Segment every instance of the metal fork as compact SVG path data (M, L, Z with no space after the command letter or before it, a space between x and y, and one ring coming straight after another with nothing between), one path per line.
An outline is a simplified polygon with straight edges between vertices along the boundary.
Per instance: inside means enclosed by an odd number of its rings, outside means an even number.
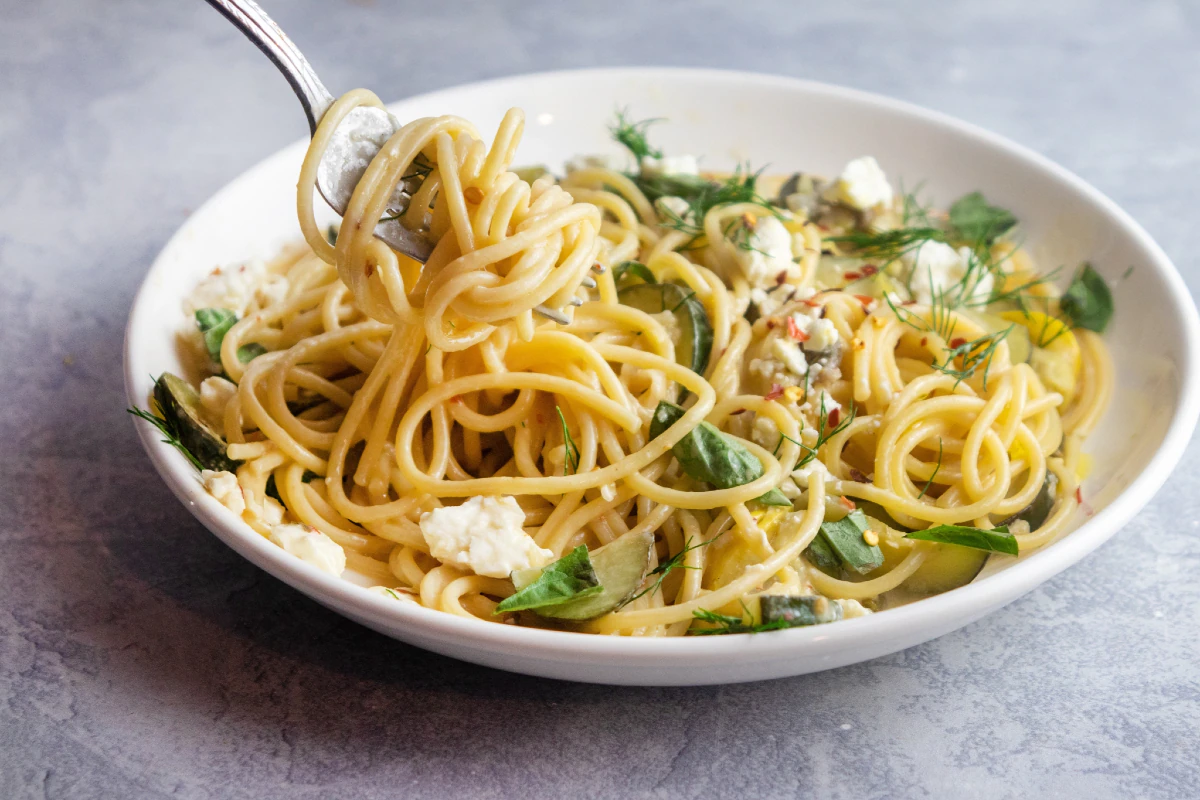
M348 114L335 131L318 168L317 187L321 195L337 213L343 215L354 190L370 162L401 124L393 115L380 108L360 106ZM282 73L292 87L305 111L311 135L335 99L325 87L301 52L272 19L252 0L206 0L257 45ZM423 263L427 260L434 246L426 231L409 229L397 219L389 219L376 225L374 235L396 250ZM422 179L416 176L398 185L388 205L389 213L396 217L405 210ZM539 304L533 311L566 325L570 320L560 311ZM596 282L586 276L581 283L588 288L596 288ZM599 272L603 269L597 265L592 268ZM573 304L582 302L575 298Z

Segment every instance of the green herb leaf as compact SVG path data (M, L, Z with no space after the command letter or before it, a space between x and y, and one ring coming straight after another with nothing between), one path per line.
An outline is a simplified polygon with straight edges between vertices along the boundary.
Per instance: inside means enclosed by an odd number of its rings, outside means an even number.
M229 330L238 320L236 314L231 310L220 308L204 308L195 311L195 319L198 327L203 336L206 348L212 360L219 363L221 359L221 345L226 334Z
M1009 210L989 205L981 193L977 191L964 196L953 203L949 210L950 233L953 238L970 243L988 245L1017 224L1015 216Z
M987 530L967 526L949 525L941 525L927 529L909 532L905 538L944 543L1016 556L1019 551L1017 539L1003 526Z
M630 603L649 593L653 593L659 589L668 575L675 569L697 569L697 567L690 567L684 563L685 556L691 551L710 544L723 534L720 533L708 540L693 544L690 538L686 541L684 547L677 553L650 571L648 577L657 575L658 577L656 581L628 599L622 605Z
M621 263L614 267L612 272L614 283L618 284L628 276L636 277L647 284L656 284L657 282L652 272L643 264L637 261L630 260Z
M789 627L807 626L832 622L842 619L843 613L841 605L823 596L798 596L764 595L760 597L760 612L763 624L768 624L782 621Z
M1060 302L1061 309L1075 327L1103 333L1112 317L1114 306L1110 289L1104 280L1089 263L1084 263L1075 276Z
M574 474L578 472L580 461L580 452L571 434L563 413L560 407L556 404L556 411L560 420L564 442L564 477L567 473L567 469L570 468L570 474Z
M791 508L794 503L784 495L781 490L775 488L755 499L763 505L785 507Z
M883 565L883 554L877 545L868 545L863 538L868 529L867 519L861 511L855 510L841 520L824 522L821 526L819 534L846 568L858 574L866 574Z
M627 149L639 163L643 157L662 158L661 150L651 147L646 139L646 131L653 124L663 120L656 118L633 122L628 119L624 111L617 111L617 122L610 128L613 138Z
M818 534L805 550L803 554L806 560L811 564L826 572L831 573L838 572L842 563L824 538Z
M240 362L244 364L267 352L267 348L259 343L251 342L238 348L237 355Z
M135 407L125 409L129 413L152 424L164 437L162 441L177 449L197 470L206 469L180 440L170 424L164 419L147 410Z
M671 449L684 472L693 479L711 484L721 490L746 484L763 475L762 463L735 439L724 434L708 422L702 422ZM666 401L661 401L651 419L650 438L655 438L681 418L685 412L682 408ZM755 499L766 505L792 505L776 488ZM786 503L778 502L777 493Z
M326 230L326 239L331 246L335 244L338 236L338 228L331 223Z
M755 633L781 629L791 627L788 622L781 619L768 623L753 624L745 621L747 617L752 620L753 616L743 602L744 616L738 616L726 615L705 609L700 609L693 612L693 618L717 626L710 628L688 629L688 635L718 635L738 633Z
M602 587L590 560L586 546L580 545L569 553L543 569L537 578L497 605L493 614L558 605L568 600L600 593Z

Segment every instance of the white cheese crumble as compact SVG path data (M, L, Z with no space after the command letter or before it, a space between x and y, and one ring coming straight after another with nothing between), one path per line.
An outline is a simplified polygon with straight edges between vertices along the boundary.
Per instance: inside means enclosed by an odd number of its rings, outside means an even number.
M793 236L775 216L764 216L755 220L753 230L749 232L743 246L735 246L734 256L738 267L752 289L769 289L780 283L779 276L784 273L784 281L799 274L799 267L793 260Z
M863 211L890 206L894 197L893 190L878 162L871 156L863 156L849 162L833 186L834 200Z
M814 474L824 475L826 479L826 484L830 480L831 474L822 462L814 458L805 465L794 470L791 474L791 476L796 485L803 489L807 489L809 484L810 477Z
M640 163L641 174L645 177L655 177L673 175L699 175L698 161L694 155L686 154L668 156L661 158L656 158L652 156L642 156Z
M568 160L565 165L565 171L569 173L585 169L595 168L619 171L624 171L627 165L626 159L620 156L601 154L586 154L576 156Z
M314 566L334 576L340 576L346 567L346 556L343 548L324 533L308 525L296 524L284 524L272 526L269 539L289 553Z
M526 516L514 498L475 496L456 507L443 507L421 515L419 524L432 556L444 563L467 568L479 575L499 578L508 577L513 570L544 566L553 558L554 553L540 547L522 528Z
M206 490L219 502L234 513L241 516L246 509L245 497L235 474L227 471L202 470L201 479Z
M977 262L976 257L969 247L962 247L957 250L945 243L930 240L923 242L916 250L903 254L902 260L909 270L908 281L914 300L923 305L932 305L935 295L953 290L956 303L976 300L986 300L991 294L995 279L988 269ZM954 290L968 276L969 271L971 275L968 284Z
M190 315L203 308L221 308L233 311L239 318L244 316L255 296L256 290L264 281L267 266L262 260L253 260L239 266L219 268L198 284L184 302L186 312Z
M202 407L209 413L210 419L216 421L220 420L228 403L237 393L237 385L222 377L214 376L201 381L199 394Z
M695 216L691 206L684 198L676 196L664 196L657 199L654 204L656 212L660 218L666 222L674 223L678 220L690 224L694 224Z
M774 337L771 345L772 353L790 372L799 377L805 376L808 371L808 364L798 343L784 337Z
M287 278L281 275L268 275L256 289L255 296L260 307L264 307L281 302L286 299L290 287Z
M780 442L780 433L776 424L770 417L756 415L751 433L751 437L754 442L768 451L773 450Z
M858 600L852 599L838 599L833 601L840 605L842 609L844 619L848 619L866 616L874 612L866 608Z
M806 352L815 353L826 353L834 349L839 344L839 335L835 324L829 319L816 317L811 314L797 311L791 314L791 319L798 330L808 337L800 344Z
M784 282L768 289L758 288L752 288L750 292L750 301L757 309L760 316L771 316L788 302L806 300L816 295L816 290L810 287L799 288Z

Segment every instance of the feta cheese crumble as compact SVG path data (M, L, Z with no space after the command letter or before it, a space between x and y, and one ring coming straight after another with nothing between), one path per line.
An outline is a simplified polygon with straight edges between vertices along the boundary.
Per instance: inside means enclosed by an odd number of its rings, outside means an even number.
M500 578L508 577L514 570L543 566L555 557L551 551L541 548L522 528L526 516L514 498L475 496L457 507L447 506L421 515L419 524L432 556L444 563L469 569L479 575Z
M894 198L894 192L878 162L871 156L864 156L851 161L846 165L838 179L832 186L834 200L863 211L890 206Z
M199 392L201 405L207 413L209 423L215 423L220 430L220 422L227 404L237 394L237 385L222 377L214 376L207 378L201 382Z
M935 296L954 290L954 302L985 301L991 295L994 284L994 277L988 269L977 262L977 258L969 247L961 247L957 250L946 243L930 240L924 242L917 248L904 254L901 260L908 269L908 283L915 301L924 305L932 304ZM964 283L969 274L971 279Z
M673 175L698 175L699 171L697 158L693 155L686 154L658 158L651 156L642 156L640 163L641 174L645 177L657 177Z
M743 246L735 246L734 256L738 267L752 289L769 289L779 284L779 275L785 273L785 280L799 274L799 267L793 260L793 235L776 217L767 215L756 219Z
M227 471L202 470L201 475L201 480L206 490L219 502L234 513L241 516L246 509L245 497L235 474Z
M662 196L655 201L655 209L658 214L669 221L675 218L688 222L692 221L694 217L690 204L684 198L676 196Z
M334 576L340 576L346 567L346 556L343 548L324 533L310 526L301 524L283 524L272 526L269 539L289 553L314 566Z
M203 308L223 308L234 312L239 318L244 316L255 296L257 290L267 278L265 261L253 260L238 266L218 268L201 282L184 301L185 311L190 315Z

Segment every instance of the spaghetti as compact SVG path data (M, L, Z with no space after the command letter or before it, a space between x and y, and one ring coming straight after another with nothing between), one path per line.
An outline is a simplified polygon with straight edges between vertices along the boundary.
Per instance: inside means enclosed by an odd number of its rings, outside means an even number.
M466 617L594 632L653 636L768 629L854 616L970 581L991 553L1027 552L1068 530L1087 461L1080 447L1106 407L1114 378L1104 343L1072 315L1072 306L1014 243L1006 213L973 195L940 214L895 196L873 159L859 159L834 181L697 173L686 160L665 158L644 141L645 127L622 122L615 131L637 162L621 170L592 157L559 178L510 169L524 125L519 110L506 114L490 147L467 121L451 116L415 120L399 129L368 167L334 237L319 228L312 208L316 171L330 134L348 111L379 100L359 90L342 97L321 122L302 166L296 203L305 243L260 268L244 303L203 332L221 375L200 383L198 416L219 436L224 461L203 472L207 487L260 533L284 546L308 536L305 552L335 547L333 573L345 565L393 598ZM423 265L393 251L371 233L388 217L427 231L437 244ZM389 208L395 185L421 179L406 209ZM541 305L563 309L566 325L536 315ZM623 563L631 590L612 593ZM598 276L594 292L580 286L589 272Z

